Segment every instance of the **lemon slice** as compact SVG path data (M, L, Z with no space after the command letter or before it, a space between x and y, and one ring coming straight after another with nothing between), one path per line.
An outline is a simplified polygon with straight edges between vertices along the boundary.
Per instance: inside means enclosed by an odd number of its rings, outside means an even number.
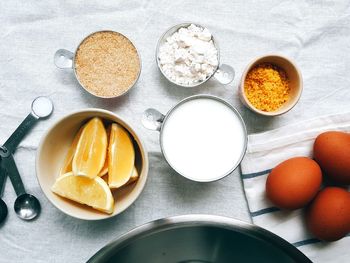
M138 180L139 176L137 169L134 167L132 174L130 177L130 178L126 184L122 186L127 186L133 183ZM108 173L104 175L101 178L107 183L108 183Z
M84 126L82 126L78 131L74 138L72 143L68 151L62 167L60 171L59 176L63 176L62 175L72 171L72 162L78 143Z
M129 180L132 174L134 169L135 153L132 141L129 134L123 127L116 123L111 124L111 131L109 143L108 154L109 161L108 170L108 184L110 188L118 188L126 184Z
M99 176L101 177L107 174L108 172L108 147L106 147L106 156L103 168L101 170L98 175ZM111 129L111 125L110 124L106 130L107 138L107 146L109 143L109 141Z
M99 173L98 176L101 177L107 174L108 172L108 156L106 156L104 165L103 166L103 167Z
M114 208L114 199L110 190L108 186L104 180L100 177L96 177L92 179L85 177L80 176L76 176L71 172L58 178L54 184L51 189L54 193L66 198L77 202L83 204L93 207L93 208L112 215Z
M105 162L107 147L107 138L106 131L103 124L101 118L95 117L88 122L83 129L82 133L79 140L72 164L72 170L74 174L78 176L83 176L91 178L95 178L103 168Z
M132 174L128 182L127 181L127 185L131 184L136 181L139 177L139 175L137 170L134 166Z

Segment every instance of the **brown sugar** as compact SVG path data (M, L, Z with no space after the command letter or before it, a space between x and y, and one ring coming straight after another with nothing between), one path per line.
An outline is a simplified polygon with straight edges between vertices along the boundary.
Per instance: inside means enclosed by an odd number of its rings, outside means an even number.
M281 68L275 65L268 63L263 63L256 66L249 71L246 77L244 84L244 91L247 98L254 107L263 111L270 112L275 111L281 107L289 98L290 89L289 85L289 81L286 72Z
M113 97L121 95L131 88L137 79L140 71L140 60L136 49L129 39L128 39L120 33L108 31L101 31L93 34L89 36L82 42L77 51L75 57L75 69L77 77L81 84L91 93L101 97Z

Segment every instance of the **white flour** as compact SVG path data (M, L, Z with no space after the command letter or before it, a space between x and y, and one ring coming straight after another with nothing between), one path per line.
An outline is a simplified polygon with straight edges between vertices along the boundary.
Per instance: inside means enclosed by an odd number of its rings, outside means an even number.
M190 85L202 82L212 75L218 65L218 52L212 40L212 36L208 29L191 24L190 26L181 28L165 40L167 41L160 47L158 57L162 69L164 73L168 78L177 83L183 85Z

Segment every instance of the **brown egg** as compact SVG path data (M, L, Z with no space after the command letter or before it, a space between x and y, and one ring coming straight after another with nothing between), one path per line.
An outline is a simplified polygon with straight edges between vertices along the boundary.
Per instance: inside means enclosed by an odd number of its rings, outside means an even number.
M274 168L269 175L266 182L266 192L267 196L277 207L285 209L298 209L308 204L312 200L319 190L322 180L322 173L318 164L310 158L304 157L296 157L287 160L281 163Z
M342 238L350 232L350 193L339 187L328 187L319 192L308 208L306 215L306 219L308 227L313 234L318 238L327 241L334 241Z
M350 135L343 132L332 131L319 134L314 143L314 157L320 166L325 175L329 177L333 181L342 184L350 184Z

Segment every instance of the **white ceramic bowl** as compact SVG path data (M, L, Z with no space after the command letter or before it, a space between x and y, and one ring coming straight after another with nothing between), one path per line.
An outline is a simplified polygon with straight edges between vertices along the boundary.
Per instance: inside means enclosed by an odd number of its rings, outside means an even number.
M39 183L44 193L51 203L64 213L73 217L86 220L98 220L112 217L122 212L126 209L138 198L144 187L147 179L148 171L148 155L143 143L139 137L129 124L112 112L94 108L77 111L67 115L56 122L47 132L43 137L39 145L36 158L36 172ZM93 117L100 117L104 120L109 121L116 122L123 126L132 136L135 144L136 156L135 165L139 173L139 179L134 183L119 189L113 191L115 202L115 206L114 213L110 215L100 212L96 210L61 197L55 194L51 191L51 187L54 183L59 174L61 168L66 154L71 144L76 133L81 125Z

